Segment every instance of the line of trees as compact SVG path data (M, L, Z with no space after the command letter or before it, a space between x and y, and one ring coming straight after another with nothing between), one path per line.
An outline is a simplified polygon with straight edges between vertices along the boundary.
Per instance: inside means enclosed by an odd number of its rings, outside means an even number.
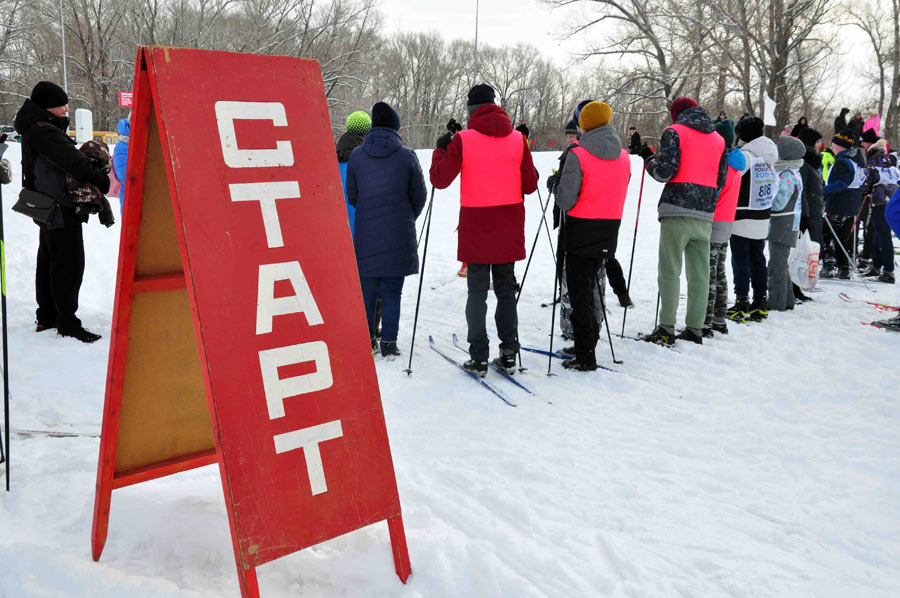
M851 108L882 113L887 137L894 139L900 120L900 0L865 1L821 0L545 0L549 6L577 8L578 19L566 33L585 49L566 69L550 61L534 46L479 47L479 80L491 84L514 122L526 121L538 149L563 141L563 129L579 99L603 99L613 106L622 135L630 124L652 139L665 124L668 102L680 95L691 95L715 113L724 109L730 116L760 112L765 95L775 100L779 128L803 115L828 135L833 114L840 108L834 63L840 48L835 33L850 28L866 41L853 48L873 89L866 104ZM0 0L0 123L9 123L33 84L40 79L63 80L60 20L64 21L68 86L72 105L92 109L96 129L111 129L128 111L118 107L118 91L131 89L136 46L154 44L315 58L320 61L336 137L342 132L345 115L384 99L398 109L408 145L430 148L450 117L464 117L466 92L473 84L473 43L461 40L446 42L437 32L384 34L376 0ZM241 73L229 73L239 87Z

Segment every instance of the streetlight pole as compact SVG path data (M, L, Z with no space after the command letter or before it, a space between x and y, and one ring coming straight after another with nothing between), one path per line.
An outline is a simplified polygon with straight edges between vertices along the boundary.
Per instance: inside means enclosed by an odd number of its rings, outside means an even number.
M62 56L63 86L64 90L68 93L67 84L66 52L65 38L64 19L63 0L60 0L59 4L60 8L60 27L62 47Z
M475 34L474 61L473 86L477 84L478 70L478 32L479 10L479 0L476 0L476 11Z

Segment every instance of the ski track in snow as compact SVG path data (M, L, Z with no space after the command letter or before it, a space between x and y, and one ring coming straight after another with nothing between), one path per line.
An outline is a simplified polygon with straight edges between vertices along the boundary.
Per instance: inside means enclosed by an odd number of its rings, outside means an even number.
M813 302L755 325L730 325L730 334L701 346L680 345L680 353L628 340L614 339L622 373L566 373L557 360L548 378L546 357L522 353L527 371L519 379L552 405L522 392L492 372L488 377L520 406L509 408L427 348L428 334L452 356L452 332L465 339L465 280L455 278L458 183L437 192L412 377L405 376L418 277L407 278L399 342L405 355L394 361L376 360L414 574L405 587L395 577L386 524L380 523L258 568L262 596L533 597L553 596L892 597L900 594L900 381L896 360L899 335L859 325L885 316L867 305L841 302L837 293L895 304L900 289L880 284L823 283ZM239 592L218 470L213 466L114 491L107 546L99 563L90 560L90 535L99 439L14 436L12 493L0 496L0 596L187 597L237 596ZM19 190L16 184L3 187L6 226L13 428L98 433L101 422L119 229L106 230L93 219L85 228L87 263L79 316L105 338L92 346L32 330L37 227L10 210ZM649 332L655 319L658 185L648 178L645 185L627 333ZM549 335L553 278L552 255L542 232L519 305L522 344L545 348ZM637 159L620 235L618 257L628 268L640 171ZM536 194L527 198L526 244L529 249L541 216ZM542 197L558 153L536 153ZM609 318L615 333L621 329L622 311L613 300ZM597 349L599 363L612 366L604 333ZM13 143L7 155L18 175L19 147ZM418 152L426 173L431 151Z

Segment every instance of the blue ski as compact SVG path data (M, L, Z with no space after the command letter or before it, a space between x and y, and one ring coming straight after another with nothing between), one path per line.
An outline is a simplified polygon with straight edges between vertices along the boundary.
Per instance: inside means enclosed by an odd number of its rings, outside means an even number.
M493 363L489 362L488 365L491 369L498 373L511 383L532 395L535 395L531 390L516 380L515 380L513 376L507 373ZM460 344L459 339L456 333L453 333L452 337L454 346L464 353L468 354L468 351Z
M570 360L575 358L572 356L540 349L522 346L521 345L521 350L528 352L549 356L559 359L564 360Z
M508 405L515 408L517 405L509 400L503 393L481 378L476 374L465 369L462 364L452 358L438 348L434 341L433 336L429 335L429 343L432 350L433 350L446 360L458 368L477 382Z
M550 352L546 350L522 346L521 345L521 350L533 353L544 355L563 360L570 360L574 359L574 356L562 353ZM597 364L597 368L612 372L619 373L621 371Z

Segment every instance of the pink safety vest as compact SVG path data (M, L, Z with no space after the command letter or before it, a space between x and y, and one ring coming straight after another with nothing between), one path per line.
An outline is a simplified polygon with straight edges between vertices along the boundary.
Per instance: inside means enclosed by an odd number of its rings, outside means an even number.
M521 176L521 167L524 148L524 138L521 132L515 130L503 137L495 137L483 134L473 129L467 129L459 132L462 142L461 188L460 201L462 207L487 207L523 203Z
M725 148L724 139L717 132L704 133L680 124L675 124L670 127L678 133L681 152L681 159L679 168L675 175L669 182L674 183L691 183L716 188L717 184L718 169L723 152Z
M624 148L616 159L609 160L600 158L592 154L582 146L571 149L578 157L582 173L582 184L577 202L567 214L574 217L588 219L610 219L621 220L629 182L631 169L629 154Z
M738 202L741 183L741 172L728 165L725 184L718 197L714 217L714 222L734 222Z

